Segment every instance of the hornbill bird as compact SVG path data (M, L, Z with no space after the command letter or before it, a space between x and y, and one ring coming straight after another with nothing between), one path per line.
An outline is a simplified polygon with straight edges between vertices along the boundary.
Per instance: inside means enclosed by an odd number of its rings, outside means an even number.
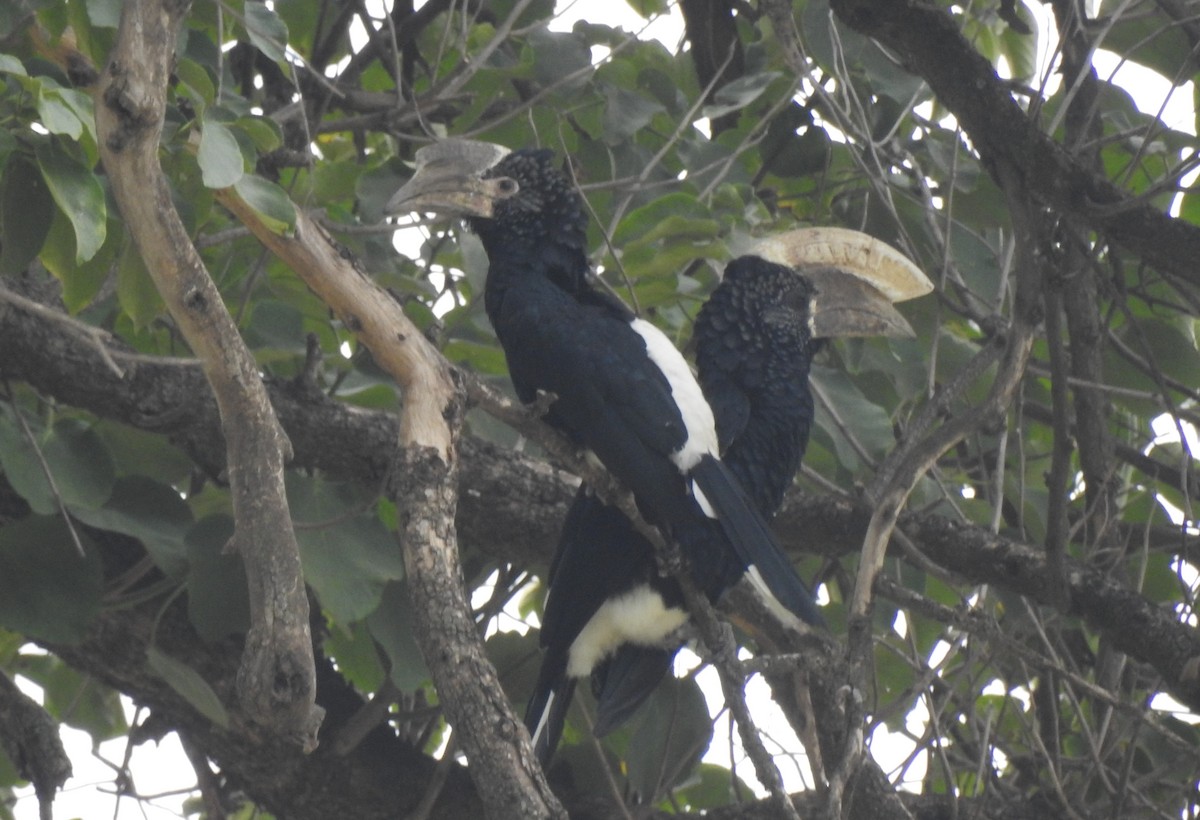
M798 230L760 242L749 253L727 264L722 280L696 318L692 340L700 384L715 417L722 458L764 519L773 517L802 460L815 412L807 381L813 357L829 338L874 335L911 336L911 327L890 304L924 294L933 286L924 275L888 246L857 232L829 228ZM603 737L626 720L668 672L681 642L678 635L687 619L679 584L659 573L652 547L621 513L582 486L569 511L548 577L549 590L542 619L541 641L545 654L525 720L543 765L556 748L577 678L590 676L598 704L593 734ZM740 580L740 571L725 574L717 595Z
M784 607L806 621L820 620L810 594L782 555L764 521L720 459L714 415L685 359L662 332L589 282L583 201L547 150L508 150L499 146L466 140L445 140L418 151L416 173L387 204L389 214L424 209L462 215L481 240L490 261L484 293L485 309L505 353L511 378L520 401L533 403L541 391L553 395L545 420L591 451L632 494L642 515L676 541L690 561L701 589L715 589L731 566L756 567L769 590Z
M698 586L713 599L745 572L750 572L785 610L810 623L821 622L813 599L775 542L762 517L720 457L714 413L682 355L663 334L615 298L591 286L585 248L586 217L581 198L546 150L509 151L499 146L463 140L447 140L419 150L415 175L388 203L389 214L429 209L463 217L480 238L490 261L484 295L485 308L505 354L518 398L532 404L543 391L553 396L545 419L594 454L632 493L642 516L666 531L682 548ZM599 577L590 589L599 589L598 605L582 601L586 623L618 589ZM604 564L620 564L626 557L619 545Z

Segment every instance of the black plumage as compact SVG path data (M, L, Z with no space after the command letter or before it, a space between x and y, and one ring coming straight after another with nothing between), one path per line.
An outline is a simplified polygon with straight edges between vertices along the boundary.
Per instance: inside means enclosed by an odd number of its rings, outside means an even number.
M784 266L752 254L733 261L696 320L693 341L699 380L714 414L724 463L764 518L773 517L803 458L815 412L807 378L813 358L829 337L911 334L911 329L890 303L924 293L932 286L921 273L894 251L864 235L818 228L789 234L762 245L762 254L788 262ZM659 576L652 548L619 512L598 499L582 487L568 515L548 578L549 589L540 639L546 654L525 717L540 759L547 762L558 743L577 679L590 676L598 707L593 733L601 737L625 722L669 671L681 641L677 627L685 621L681 591L673 579ZM742 577L748 566L728 553L697 568L700 586L714 602ZM778 551L778 562L760 559L755 568L764 579L795 574ZM799 602L783 600L786 608L812 625L821 620L807 595ZM603 618L610 623L605 647L584 634ZM616 600L628 610L623 619L597 615ZM796 257L835 258L840 266L805 263Z
M632 314L622 302L594 288L588 278L582 200L545 150L507 151L497 146L455 139L418 151L418 171L389 204L389 211L430 209L462 215L481 239L489 259L484 305L506 356L519 399L532 403L542 391L553 394L546 420L592 451L632 491L641 513L680 544L698 585L713 601L749 568L770 597L799 618L818 624L820 617L810 594L778 548L759 510L782 493L782 487L766 486L792 477L808 430L786 434L795 455L774 466L753 465L749 455L737 478L719 455L717 425L734 441L755 423L755 391L776 377L764 369L745 400L731 398L723 384L716 415L681 355L658 329ZM674 650L666 636L685 621L674 583L658 576L652 554L622 516L583 491L567 519L562 546L550 574L551 593L542 638L548 650L542 683L528 713L542 759L554 748L545 729L550 723L555 743L574 678L588 675L624 643L647 647L614 658L601 682L611 695L613 721L622 718L662 676ZM713 385L734 377L741 324L724 314L741 306L732 302L713 316ZM731 263L731 281L741 279L740 268L768 264L754 259ZM761 317L786 324L786 314L767 308ZM747 454L761 449L754 437L746 439ZM793 276L789 268L776 266L780 275Z
M555 395L546 419L594 452L608 469L631 490L642 514L676 540L701 573L724 562L778 564L780 554L767 526L719 458L714 418L701 390L682 356L657 328L632 314L623 303L590 285L585 251L585 217L580 197L546 150L506 151L484 143L449 141L419 151L417 172L389 203L389 211L428 207L463 215L482 241L490 262L484 295L486 311L506 355L512 381L522 402L533 402L541 390ZM813 609L809 595L794 573L763 573L775 597L798 609Z
M646 699L668 671L679 644L675 627L684 620L681 592L673 579L659 576L651 544L641 537L619 511L602 503L584 488L579 492L568 515L548 579L550 590L544 611L541 642L546 652L526 717L539 756L546 761L557 745L576 679L591 673L597 701L597 736L616 728ZM812 358L824 341L812 338L809 319L810 281L790 269L750 255L733 261L695 322L694 337L698 377L714 413L725 463L763 516L773 516L802 459L815 412L807 381ZM640 635L621 634L606 655L589 666L571 655L577 639L604 603L621 594L630 600L642 588L661 599L663 608L679 615L661 617L659 635L641 612L630 619L644 626ZM704 590L713 601L739 580L746 567L735 561L724 561ZM820 621L815 609L798 612L809 622ZM791 572L790 565L773 571Z

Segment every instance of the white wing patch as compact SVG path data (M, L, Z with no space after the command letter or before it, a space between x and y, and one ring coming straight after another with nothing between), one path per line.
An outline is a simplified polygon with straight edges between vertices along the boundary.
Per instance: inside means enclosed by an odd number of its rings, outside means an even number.
M531 736L532 743L536 746L539 737L545 730L547 726L549 717L553 709L554 704L559 692L552 690L540 716L536 727Z
M764 603L781 622L803 630L806 628L798 617L783 605L769 588L758 567L752 564L747 569L745 576L749 581Z
M690 483L691 491L702 511L709 519L716 519L719 517L699 485L693 479Z
M667 637L686 622L688 617L684 610L666 606L661 595L643 583L626 593L606 601L591 618L572 644L568 655L567 676L579 678L589 675L596 666L623 644L628 643L649 647L662 646Z
M718 445L713 414L688 364L679 351L659 329L643 319L635 318L631 323L632 329L642 336L650 358L666 378L671 388L672 396L682 416L688 437L682 447L670 456L673 463L685 473L695 466L704 454L718 455Z

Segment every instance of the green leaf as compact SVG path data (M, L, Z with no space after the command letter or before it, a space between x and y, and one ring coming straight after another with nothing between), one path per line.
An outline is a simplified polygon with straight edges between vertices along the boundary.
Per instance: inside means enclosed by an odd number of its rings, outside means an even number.
M374 692L381 686L386 676L385 670L381 662L378 649L364 621L353 624L333 628L324 642L324 650L336 663L340 673L359 690L365 692Z
M181 577L187 570L184 536L192 524L192 511L173 488L141 476L128 476L116 480L110 498L97 510L71 509L74 515L89 525L101 529L126 534L141 541L157 566L170 577Z
M913 684L914 674L910 665L895 651L891 651L882 646L877 646L875 654L875 678L881 699L886 697L886 702L891 703L894 699L904 697L910 705L917 696L909 689ZM898 730L904 727L909 708L891 710L885 723L891 730ZM895 619L894 610L888 619L889 623ZM893 632L892 639L896 637Z
M515 702L520 702L533 688L538 677L541 655L536 631L531 630L525 634L515 631L497 631L485 642L485 650L489 659L497 671L501 684L509 698Z
M21 674L44 689L44 706L49 714L57 720L88 733L96 744L118 736L128 731L128 725L118 693L99 682L90 675L75 670L53 655L23 655L20 662Z
M89 305L98 293L111 272L117 251L118 241L106 241L91 259L81 265L76 262L76 240L74 228L66 215L59 208L54 208L49 232L38 256L43 265L61 282L63 290L63 301L69 312L77 313Z
M641 719L629 747L626 760L629 788L644 800L654 800L670 789L690 778L712 739L713 728L704 696L694 678L678 679L668 675L637 713Z
M478 373L494 375L503 375L507 373L507 364L503 351L496 345L486 345L460 340L454 340L447 343L443 352L447 359L457 364L467 364Z
M573 32L557 32L542 28L533 30L529 36L529 48L533 51L534 59L533 72L535 80L543 86L555 85L555 93L559 95L569 94L587 84L590 72L580 71L591 66L591 51L585 39ZM577 74L571 83L564 82L565 78Z
M229 723L228 713L216 693L198 672L189 666L165 654L155 646L147 648L147 661L149 666L173 689L209 720L222 728L228 728Z
M99 610L102 590L102 574L99 553L83 533L79 533L86 554L80 556L68 528L60 517L32 516L0 528L0 626L22 633L32 639L58 643L76 644L83 639L92 620Z
M684 192L673 192L664 196L654 198L651 202L628 213L621 221L614 232L612 239L614 247L622 249L631 242L648 237L661 236L663 232L655 230L658 225L668 219L682 220L686 222L697 221L712 221L712 214L694 195Z
M676 799L682 802L691 809L701 809L716 808L737 802L739 795L753 794L753 790L744 780L728 769L711 763L702 763L699 768L699 777L697 783L688 786L677 792Z
M204 115L208 106L214 104L216 93L216 89L208 72L200 63L190 59L181 59L176 66L176 73L179 78L181 87L186 91L198 113Z
M643 18L649 18L653 16L667 13L669 9L669 5L667 0L627 0L628 5Z
M378 606L386 581L401 579L404 574L402 555L394 536L386 530L375 516L354 511L363 504L361 496L346 486L289 474L287 480L289 506L297 523L296 531L305 577L335 622L346 625L370 614Z
M76 239L75 262L81 264L92 258L103 244L106 234L107 210L104 191L97 177L77 160L62 151L56 142L48 141L38 145L36 152L39 166L45 181L60 210L71 222Z
M12 786L25 785L28 781L18 773L15 765L0 746L0 788L8 793ZM7 799L0 804L0 820L15 820L15 816L10 809Z
M92 98L85 92L75 88L64 87L56 89L56 93L61 100L79 120L83 127L84 131L93 142L95 139L95 124L94 109Z
M69 105L65 101L57 89L44 87L37 97L37 110L43 126L51 133L67 136L73 140L77 140L82 136L84 125Z
M672 214L654 226L639 239L628 243L626 251L636 250L660 239L668 239L668 246L681 244L687 241L701 241L710 239L718 234L720 227L716 220L691 218L680 215Z
M36 421L25 420L35 440L30 441L11 409L0 405L0 463L10 484L38 514L56 514L59 506L46 475L47 466L53 477L61 500L70 507L97 509L110 497L114 479L112 460L102 440L93 430L77 421L68 419L60 420L50 431L42 432Z
M407 692L416 690L429 680L429 672L414 636L413 618L406 586L401 580L387 583L377 608L366 620L372 635L389 658L391 666L390 676L394 684L401 690Z
M303 353L306 348L303 314L294 305L277 300L265 299L256 304L247 329L247 341L256 350L267 348L295 353Z
M895 438L890 418L882 408L868 400L844 372L814 365L809 376L817 403L817 426L831 437L840 462L846 469L856 473L863 467L857 451L829 413L835 413L843 426L865 450L868 456L880 457L894 444Z
M244 175L244 163L242 154L235 137L225 125L206 117L202 127L198 158L205 186L214 189L220 189L232 186Z
M1183 196L1181 202L1179 212L1179 218L1188 222L1194 225L1200 226L1200 193L1190 188Z
M185 536L189 569L187 580L189 618L201 637L210 642L215 642L231 634L241 634L247 630L250 622L248 589L243 563L240 555L225 550L234 533L234 520L227 515L212 515L197 522Z
M285 58L285 47L288 41L288 28L280 17L263 2L247 2L244 7L246 31L253 45L274 61L283 62Z
M1187 385L1200 384L1200 356L1193 338L1176 324L1157 317L1136 318L1136 327L1126 325L1118 328L1118 334L1124 344L1163 373ZM1105 370L1111 382L1127 387L1157 393L1159 384L1148 370L1106 347L1105 358ZM1115 402L1140 414L1155 415L1162 410L1156 400L1125 394L1117 394L1112 398Z
M116 28L119 24L121 4L120 0L86 0L86 9L90 20L93 26L105 28Z
M0 53L0 73L8 73L20 76L28 76L23 64L20 59L12 55Z
M0 174L0 275L11 275L23 272L40 251L50 230L55 211L53 199L41 175L34 164L24 154L13 154Z
M389 384L376 384L365 387L355 387L339 389L336 395L340 401L360 407L383 410L397 411L397 397L395 387Z
M665 111L664 107L656 101L640 94L620 88L606 89L605 95L607 102L602 120L605 139L611 145L616 145L626 140L635 133L648 125L655 115Z
M243 174L234 185L236 191L265 221L269 229L278 234L288 234L294 231L297 217L294 205L284 190L277 185L253 174Z
M1135 62L1150 68L1167 78L1175 77L1192 56L1192 46L1185 28L1179 25L1164 25L1162 16L1148 13L1134 13L1138 8L1130 9L1129 4L1123 0L1103 0L1095 19L1111 20L1111 25L1106 31L1104 48L1119 54L1126 60Z
M714 95L714 103L703 108L703 116L714 118L744 108L763 95L773 81L783 75L778 71L767 71L741 77L719 88Z
M1023 21L1030 30L1031 34L1022 34L1009 25L1005 26L999 37L1001 49L1009 64L1014 79L1026 83L1032 83L1037 66L1039 27L1035 18L1027 6L1022 3L1016 3L1013 7L1017 17Z
M171 445L164 435L140 430L119 422L104 420L97 423L94 428L104 441L113 459L117 475L140 475L168 485L185 486L191 476L194 464L183 452Z
M130 240L125 242L117 270L117 292L118 302L125 313L132 320L135 327L139 329L144 328L164 311L164 303L154 283L134 242Z
M275 121L265 117L253 116L239 118L233 125L249 136L255 147L261 153L268 153L282 146L282 133L280 127Z
M664 246L650 244L630 243L622 259L623 267L637 283L640 300L643 293L643 286L657 284L645 281L663 276L663 281L656 283L664 287L664 293L672 299L679 296L679 275L694 259L709 258L720 258L728 253L722 242L696 243L682 241Z

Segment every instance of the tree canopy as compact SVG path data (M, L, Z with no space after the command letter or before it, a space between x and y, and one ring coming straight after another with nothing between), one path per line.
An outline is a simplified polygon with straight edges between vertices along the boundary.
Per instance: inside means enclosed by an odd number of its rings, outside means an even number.
M56 738L60 723L137 745L177 732L197 773L192 810L204 818L650 817L654 816L912 818L1194 817L1199 797L1200 636L1195 631L1194 428L1200 396L1200 197L1187 187L1200 160L1192 105L1200 41L1195 2L896 3L885 0L629 0L644 19L675 12L685 23L679 44L590 20L562 26L554 0L394 0L390 5L322 0L15 0L0 7L0 818L16 785L32 781L46 815L71 766ZM718 734L736 734L725 713L713 718L693 674L667 683L624 729L596 742L583 696L551 770L538 768L519 720L538 664L537 632L493 628L502 611L537 616L546 566L579 474L603 487L605 476L511 398L505 364L481 305L486 262L477 240L455 224L417 219L382 225L382 206L411 172L414 150L443 135L554 149L588 201L592 262L612 289L681 345L724 264L757 237L807 224L857 228L900 248L936 282L935 294L902 306L916 338L839 341L813 367L818 417L804 466L774 526L802 575L821 589L829 633L773 632L738 658L706 639L697 652L720 671L750 762L704 756ZM782 749L752 742L781 728L747 723L740 691L761 675L799 740ZM798 755L811 787L785 794L776 766ZM771 629L770 619L737 591L720 608ZM879 753L885 734L910 752L898 767ZM44 703L20 694L17 677L42 687ZM142 707L129 726L118 694Z

